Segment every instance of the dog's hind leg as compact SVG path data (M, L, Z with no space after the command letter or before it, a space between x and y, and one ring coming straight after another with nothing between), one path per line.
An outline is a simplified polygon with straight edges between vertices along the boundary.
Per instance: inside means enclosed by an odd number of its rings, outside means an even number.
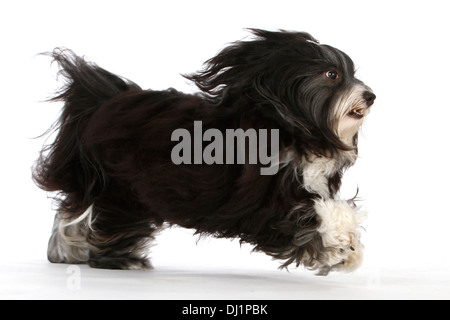
M147 257L150 242L153 238L153 234L156 230L150 222L138 221L123 224L124 229L122 231L116 230L115 231L104 228L98 223L94 223L95 229L90 231L88 239L90 245L88 263L93 268L138 270L143 269L152 269L152 265Z
M58 263L69 263L73 264L78 263L86 263L88 259L88 244L86 239L90 218L92 211L92 205L80 217L71 220L70 218L65 217L64 213L60 213L56 214L52 230L52 234L49 241L47 254L49 262Z
M129 199L116 195L109 194L100 198L94 205L91 225L88 231L87 240L89 247L88 265L95 268L116 269L128 269L132 270L143 269L151 269L152 267L147 256L150 243L154 238L155 232L160 228L162 223L157 223L153 218L143 215L144 209L139 207L138 203Z

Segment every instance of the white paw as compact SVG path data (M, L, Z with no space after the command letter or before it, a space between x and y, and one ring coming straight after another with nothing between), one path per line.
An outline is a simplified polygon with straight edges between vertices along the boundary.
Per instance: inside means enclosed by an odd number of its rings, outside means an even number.
M48 244L47 255L49 261L55 263L72 263L70 264L86 263L88 259L88 252L89 248L86 239L86 226L82 223L71 224L67 220L62 218L58 213L55 218L51 236Z
M140 260L132 261L131 261L125 264L122 269L127 270L152 270L153 268L153 267L149 261L145 259Z
M363 247L360 241L360 225L365 216L359 212L345 201L335 200L316 200L315 209L321 220L321 224L318 230L321 236L324 247L326 247L328 259L320 264L319 269L319 274L326 275L329 271L334 270L352 271L358 268L362 264L363 251Z

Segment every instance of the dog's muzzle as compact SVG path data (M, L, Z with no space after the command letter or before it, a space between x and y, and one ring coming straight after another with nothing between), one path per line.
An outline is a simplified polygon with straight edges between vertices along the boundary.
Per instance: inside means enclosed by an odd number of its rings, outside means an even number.
M367 106L367 108L373 105L376 98L376 96L373 92L369 91L365 91L363 94L363 97L366 102Z

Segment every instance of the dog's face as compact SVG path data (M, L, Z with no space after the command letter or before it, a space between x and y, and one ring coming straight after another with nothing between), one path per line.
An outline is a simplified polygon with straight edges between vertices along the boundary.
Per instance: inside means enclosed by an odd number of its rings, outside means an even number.
M327 45L321 45L310 34L295 32L271 32L260 30L251 30L258 38L251 41L242 41L232 44L207 62L205 71L189 76L197 85L214 103L226 105L230 100L230 96L250 98L252 103L270 105L272 108L258 108L268 117L277 119L281 126L296 136L302 137L302 144L315 153L327 153L337 150L350 150L356 148L357 132L375 99L371 89L355 77L355 67L349 56L337 49Z
M316 80L311 80L314 86L326 88L321 91L316 93L323 106L312 103L310 105L317 110L324 110L323 114L327 114L328 121L328 125L344 144L351 146L355 143L355 139L359 129L365 117L369 113L369 109L373 104L376 97L372 90L359 80L355 78L355 72L353 62L345 53L327 45L321 45L313 41L306 41L317 46L319 56L322 57L320 63L323 67L320 75L317 76ZM320 118L320 113L315 116Z

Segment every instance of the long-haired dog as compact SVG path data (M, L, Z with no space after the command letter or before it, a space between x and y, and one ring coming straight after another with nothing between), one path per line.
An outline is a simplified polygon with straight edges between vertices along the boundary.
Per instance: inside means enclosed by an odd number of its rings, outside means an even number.
M54 128L59 131L53 143L45 146L33 170L33 179L43 190L60 192L56 197L58 208L48 248L48 260L60 263L86 263L95 268L138 269L151 267L146 250L158 230L166 226L176 225L194 229L197 234L238 239L282 262L282 268L294 263L326 274L331 270L353 270L361 264L363 247L360 242L361 216L353 200L339 200L338 195L344 170L357 160L357 139L359 129L375 99L372 90L355 77L354 64L348 55L333 47L321 44L307 33L282 31L274 32L252 29L254 37L250 40L235 42L206 62L203 71L185 76L197 85L202 92L191 96L172 89L164 91L143 90L133 82L117 76L75 55L69 50L56 49L50 54L59 65L66 82L53 100L64 101L64 107ZM277 138L276 144L261 144L261 137L256 153L264 149L276 158L269 166L277 168L271 174L261 174L268 163L248 161L249 153L244 162L220 161L206 163L201 161L173 161L174 148L178 148L182 159L195 152L194 148L179 148L181 136L174 140L176 130L196 136L199 123L203 131L211 129L226 136L229 130L270 130L266 137ZM230 150L215 146L214 157L222 152L237 151L239 145Z

